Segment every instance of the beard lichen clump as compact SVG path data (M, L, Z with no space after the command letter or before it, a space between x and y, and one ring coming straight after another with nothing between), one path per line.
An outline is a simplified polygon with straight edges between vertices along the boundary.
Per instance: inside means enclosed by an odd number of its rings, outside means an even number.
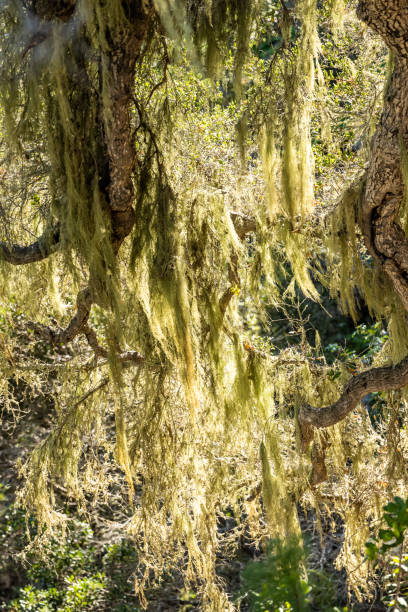
M270 2L156 2L85 0L58 3L10 1L2 4L1 104L7 171L2 209L3 299L7 313L7 351L1 361L5 406L13 406L9 379L13 375L33 387L53 389L53 427L33 451L21 470L25 478L19 501L38 518L38 544L68 522L63 499L73 499L80 512L93 514L100 504L111 504L116 526L132 537L139 553L134 585L144 605L146 589L166 572L181 571L186 585L197 587L204 609L235 609L216 571L218 554L233 555L242 536L260 545L269 537L299 532L298 507L336 515L345 523L345 543L338 561L350 572L350 585L358 592L369 587L366 564L362 564L365 540L388 495L406 489L401 457L408 449L405 437L406 402L403 391L390 394L381 424L374 424L363 407L316 438L306 454L296 416L303 405L326 406L334 402L350 376L343 364L328 365L303 331L301 345L278 351L267 341L253 338L248 313L255 312L258 325L267 321L266 305L285 307L298 290L318 301L316 279L329 286L344 310L357 319L356 289L376 317L390 316L390 339L377 361L406 356L401 306L396 295L384 296L384 277L374 268L357 229L356 203L363 197L363 183L350 187L333 214L316 212L311 124L319 112L316 88L323 90L319 33L329 37L327 16L313 0L298 1L295 10L273 5L280 42L261 66L249 51L256 42L256 26ZM329 478L324 482L315 482L309 460L321 455ZM43 234L28 250L13 244L20 237ZM235 127L247 123L244 159ZM220 522L231 515L234 523L229 530L219 529ZM21 352L21 325L30 350ZM25 181L31 167L26 190L16 188L19 177ZM379 452L386 442L392 449L387 455ZM336 38L343 36L336 14ZM11 263L29 263L28 267L11 268ZM67 327L56 327L54 316ZM401 431L394 426L397 412ZM71 312L78 291L77 310Z

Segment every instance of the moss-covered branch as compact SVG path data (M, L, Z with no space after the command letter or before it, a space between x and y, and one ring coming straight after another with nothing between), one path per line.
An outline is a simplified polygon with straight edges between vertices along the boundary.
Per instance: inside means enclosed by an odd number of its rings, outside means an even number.
M8 244L4 242L0 242L0 258L9 263L15 265L23 265L40 261L46 258L57 250L59 246L60 236L60 231L58 225L50 231L47 231L33 243L26 246L22 246L14 244Z
M85 336L96 357L101 357L107 359L109 355L108 350L103 347L99 344L95 330L88 325L86 325L83 330ZM117 359L123 364L130 364L141 365L145 363L145 358L137 351L125 351L117 355Z
M55 328L30 321L29 326L39 333L46 341L54 345L62 345L71 342L74 338L85 330L93 301L89 288L85 288L78 293L76 304L76 311L69 323L65 328Z
M311 440L312 433L311 428L324 428L334 425L344 419L358 404L364 397L370 393L382 391L390 391L400 389L408 384L408 356L394 366L375 368L362 372L352 377L345 386L338 400L329 406L318 408L310 406L304 406L300 409L298 417L302 435L303 444L305 448Z

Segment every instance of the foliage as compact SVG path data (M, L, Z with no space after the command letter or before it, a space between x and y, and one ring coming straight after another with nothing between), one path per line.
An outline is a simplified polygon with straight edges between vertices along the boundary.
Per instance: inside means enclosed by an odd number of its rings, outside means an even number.
M250 609L256 612L277 612L283 610L290 610L302 612L315 609L339 612L339 608L335 607L335 597L330 580L323 572L313 571L308 574L306 567L307 558L302 544L297 537L292 536L286 540L275 539L269 542L264 558L249 564L245 569L243 575L244 591L250 602ZM342 608L342 611L346 612L347 608Z
M381 563L385 566L384 572L384 600L387 606L396 611L408 609L408 604L406 598L408 591L407 575L408 569L407 565L408 555L404 553L404 544L406 532L408 525L408 501L395 496L393 500L383 507L382 521L386 523L386 528L379 529L377 536L373 536L366 543L366 553L368 561L374 561L376 567Z
M136 551L129 541L123 540L115 544L108 541L101 543L97 541L94 534L87 524L74 521L64 541L51 540L43 552L43 556L39 558L35 551L27 552L19 571L24 573L23 586L14 585L9 603L4 602L0 604L0 609L9 611L38 610L68 612L75 612L79 610L114 610L118 612L124 612L137 609L136 600L133 591L132 575L137 559ZM21 511L10 504L0 520L0 538L4 549L13 545L15 556L29 544L24 528L24 517ZM35 522L30 521L31 537L35 532ZM0 569L5 573L12 569L5 566Z

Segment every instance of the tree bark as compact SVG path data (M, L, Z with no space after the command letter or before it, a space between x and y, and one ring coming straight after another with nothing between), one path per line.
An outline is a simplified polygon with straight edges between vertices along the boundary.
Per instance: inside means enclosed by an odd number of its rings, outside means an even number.
M40 261L46 258L59 248L60 232L58 225L50 230L46 231L33 243L26 246L22 246L14 244L8 244L4 242L0 242L0 258L14 265L23 265Z
M408 170L408 8L406 0L364 0L359 3L357 11L360 18L381 36L393 55L393 65L389 83L385 95L383 112L372 143L370 160L365 191L360 210L360 222L366 245L371 255L389 277L404 306L408 310L408 241L404 231L396 222L401 204L405 194L405 186L401 167L405 156Z
M131 117L131 108L133 101L136 70L136 63L148 30L152 7L150 3L137 2L129 0L125 3L128 19L127 26L116 36L112 32L112 47L109 52L108 63L108 70L110 81L110 103L109 116L105 118L106 149L109 161L109 178L108 195L111 214L112 241L116 253L124 239L130 232L135 222L135 216L133 208L134 198L133 174L135 169L136 155L133 141Z

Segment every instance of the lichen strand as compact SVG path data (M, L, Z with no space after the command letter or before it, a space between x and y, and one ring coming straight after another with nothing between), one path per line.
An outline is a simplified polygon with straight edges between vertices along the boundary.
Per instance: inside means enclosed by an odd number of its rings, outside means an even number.
M197 589L204 610L234 610L215 571L218 554L232 555L242 535L257 543L282 532L282 507L286 533L298 531L297 506L330 512L345 521L345 541L340 561L349 571L351 586L367 590L366 564L360 563L366 534L360 527L377 520L386 497L406 490L406 474L396 456L379 453L386 439L395 443L395 412L374 428L366 410L358 410L317 438L311 453L319 460L324 452L328 479L320 483L311 475L309 455L301 453L301 438L294 416L305 402L318 408L335 403L350 375L343 363L328 367L318 349L309 346L302 331L300 346L280 351L253 345L241 317L245 310L266 321L265 304L278 303L283 309L296 288L292 281L281 298L279 285L286 283L289 260L296 282L307 296L318 297L309 272L330 286L345 310L357 316L355 288L359 288L375 316L391 315L391 341L377 359L397 359L407 346L401 324L404 310L381 272L375 271L355 227L363 191L361 180L345 194L330 221L314 209L310 128L318 46L315 1L299 1L295 21L302 26L271 67L269 93L279 104L263 132L263 158L270 202L268 207L256 153L243 165L233 135L242 110L225 103L218 86L201 77L187 64L189 55L177 41L177 34L194 35L197 48L207 57L208 67L227 50L226 35L232 27L237 94L257 4L236 1L175 3L157 2L158 15L153 14L150 3L92 0L78 0L71 17L47 19L44 1L41 16L29 15L20 2L9 2L1 26L11 34L3 39L1 101L5 114L4 131L16 155L31 143L43 143L46 164L42 186L48 189L43 212L29 218L31 233L57 226L64 256L52 260L53 282L50 287L47 260L9 275L4 263L4 297L16 306L4 323L7 334L0 336L1 390L6 408L13 409L13 398L6 380L16 375L37 389L53 385L56 424L21 469L25 479L20 502L38 517L40 538L49 537L70 519L61 511L61 484L84 513L106 502L119 510L139 552L134 584L144 605L145 588L176 568ZM40 329L20 315L22 309L29 318L59 316L68 319L77 288L89 281L89 289L79 293L78 319L86 311L82 327L96 353L76 334L68 355L40 335ZM407 403L403 392L390 393L389 406L399 410L398 452L408 454ZM43 39L28 49L23 34L28 22L32 31L42 28ZM231 211L251 214L247 232L234 225ZM143 355L131 364L118 358L131 349ZM218 529L228 511L235 521L230 530ZM23 327L30 350L25 350L19 326ZM164 28L173 35L171 43L163 37Z
M280 124L282 131L281 138L278 142L282 148L279 172L280 177L281 197L270 204L274 207L279 200L281 210L295 226L313 210L314 203L313 190L313 156L311 148L310 119L316 80L316 66L318 62L319 40L317 32L317 6L315 0L303 0L297 4L297 16L302 25L296 41L292 42L290 38L285 41L288 55L283 64L283 80L285 107L285 114L279 113L279 104L270 110L277 115L269 117L264 138L264 163L266 167L268 183L276 181L276 172L271 169L275 164L275 150L276 126ZM273 183L269 188L273 197L275 187ZM289 35L293 31L291 26Z
M228 52L229 38L232 32L236 35L234 59L234 87L238 99L241 94L243 66L248 54L251 37L251 32L256 22L256 10L259 6L259 0L228 0L216 1L212 0L201 2L190 0L187 4L187 13L192 29L195 49L199 56L204 59L204 63L210 76L220 76L223 63Z

